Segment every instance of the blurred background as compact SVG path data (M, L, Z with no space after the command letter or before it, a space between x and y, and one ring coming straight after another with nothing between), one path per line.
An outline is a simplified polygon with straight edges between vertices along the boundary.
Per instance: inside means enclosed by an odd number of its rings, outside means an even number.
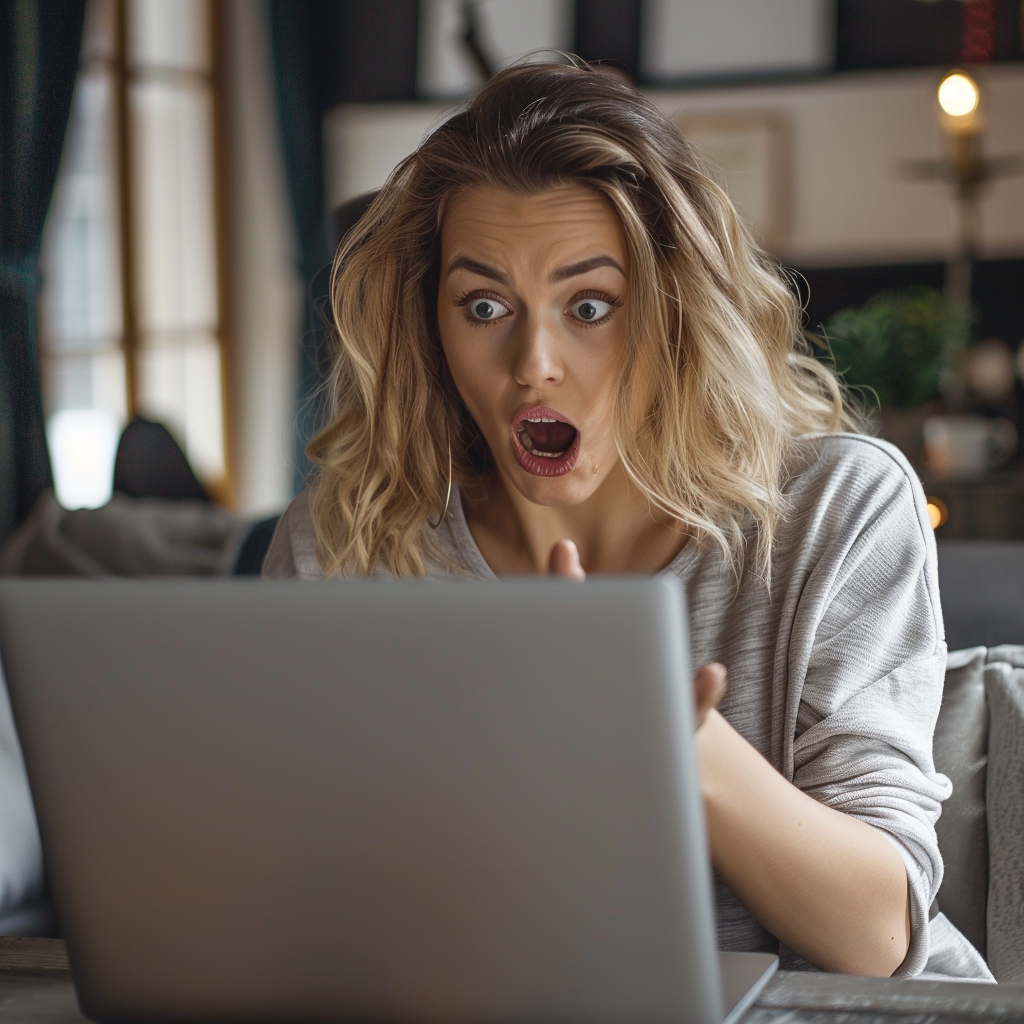
M0 112L0 542L7 541L0 571L132 570L256 571L275 517L302 486L308 467L301 452L321 413L316 391L327 360L324 307L329 259L359 203L445 114L508 62L546 50L573 52L628 76L697 143L760 241L786 265L807 309L806 327L872 409L878 431L901 446L922 477L940 538L1024 538L1024 348L1024 2L1020 0L51 0L3 0L0 45L3 108ZM148 514L149 562L110 556L112 509L123 533ZM108 509L107 527L74 511ZM175 562L167 544L204 551Z

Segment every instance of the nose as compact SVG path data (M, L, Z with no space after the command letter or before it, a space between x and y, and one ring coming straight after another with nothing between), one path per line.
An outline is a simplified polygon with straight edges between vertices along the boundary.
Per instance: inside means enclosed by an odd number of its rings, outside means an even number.
M539 317L530 317L525 319L521 332L514 370L516 382L524 386L537 388L560 383L565 375L558 346L558 341L554 330Z

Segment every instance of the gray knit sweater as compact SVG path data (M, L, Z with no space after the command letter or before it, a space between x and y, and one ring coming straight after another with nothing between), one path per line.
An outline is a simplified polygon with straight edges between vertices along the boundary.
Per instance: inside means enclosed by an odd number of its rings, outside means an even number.
M933 766L932 738L942 693L946 651L938 592L935 547L919 482L900 452L883 441L844 434L809 438L786 487L791 507L773 548L770 587L753 570L753 533L748 568L737 583L715 550L688 544L663 572L677 575L687 592L693 665L716 661L727 665L729 685L719 711L787 779L817 800L871 824L891 841L906 865L911 895L912 942L899 974L992 980L981 957L943 915L929 916L944 871L933 825L952 786ZM321 577L306 494L295 499L278 526L264 566L264 576ZM785 967L808 967L756 922L722 881L715 882L719 943L723 950L779 951ZM447 555L467 576L495 578L472 538L456 493L439 537ZM448 574L451 569L435 567L430 575Z

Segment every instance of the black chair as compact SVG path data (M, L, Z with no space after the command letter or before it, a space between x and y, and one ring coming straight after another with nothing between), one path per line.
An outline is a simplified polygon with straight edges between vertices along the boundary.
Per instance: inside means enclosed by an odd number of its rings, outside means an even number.
M211 499L191 468L183 451L163 424L136 416L124 429L117 448L114 469L113 490L134 498L158 498L172 500L196 500L209 503Z

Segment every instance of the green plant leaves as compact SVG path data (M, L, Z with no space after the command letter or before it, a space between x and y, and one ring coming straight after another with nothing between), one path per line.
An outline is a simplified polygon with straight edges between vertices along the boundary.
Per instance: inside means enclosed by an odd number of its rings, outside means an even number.
M907 408L921 405L938 396L943 376L953 368L959 354L967 343L973 319L973 312L969 304L955 302L932 288L917 287L876 295L858 309L845 309L834 314L825 325L825 336L835 368L849 386L874 391L880 405Z

